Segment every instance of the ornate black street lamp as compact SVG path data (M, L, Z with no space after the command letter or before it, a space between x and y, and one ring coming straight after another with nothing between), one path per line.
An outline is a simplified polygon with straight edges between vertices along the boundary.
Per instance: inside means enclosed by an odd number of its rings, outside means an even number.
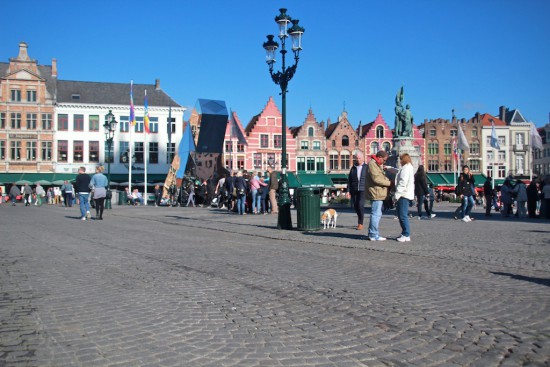
M116 130L117 122L114 115L110 109L109 112L105 117L105 122L103 126L104 128L105 140L107 147L108 155L105 160L107 161L108 169L108 180L107 197L105 203L105 209L112 209L111 201L112 195L110 188L111 179L110 172L110 166L114 156L112 153L112 147L114 136Z
M274 73L275 53L279 46L277 42L273 40L274 35L267 35L267 41L262 45L266 51L267 63L269 67L269 71L273 81L280 86L282 98L282 142L281 173L279 191L279 210L277 227L280 229L292 229L292 224L290 212L290 199L288 179L286 173L288 166L286 148L286 96L288 83L292 78L296 70L299 59L299 53L302 49L301 39L305 29L298 25L299 20L291 18L286 12L287 9L281 7L280 14L274 19L279 26L279 32L278 36L281 42L282 67L280 71ZM292 50L294 54L294 65L287 67L285 62L286 52L286 40L290 35L292 42ZM291 22L292 26L288 28Z

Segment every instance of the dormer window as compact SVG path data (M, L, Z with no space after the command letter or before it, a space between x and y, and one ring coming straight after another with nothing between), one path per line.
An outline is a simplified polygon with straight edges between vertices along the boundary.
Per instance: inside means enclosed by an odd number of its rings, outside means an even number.
M73 94L72 93L71 98L73 101L77 101L80 100L80 94Z

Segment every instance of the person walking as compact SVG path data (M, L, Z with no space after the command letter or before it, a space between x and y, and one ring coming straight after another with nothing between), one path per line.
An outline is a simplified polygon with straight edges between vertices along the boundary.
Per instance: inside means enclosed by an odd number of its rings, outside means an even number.
M364 154L360 151L356 151L353 155L353 166L350 170L348 177L348 184L347 189L348 195L353 205L353 207L357 215L358 221L357 230L362 230L364 221L364 210L366 182L366 177L368 169L368 165L365 163Z
M91 177L85 173L86 171L85 167L79 167L78 174L76 178L74 187L75 191L78 195L80 209L81 215L81 220L85 221L91 217L90 212L89 196L91 191L90 186Z
M61 192L63 193L64 203L65 207L72 207L73 196L74 188L72 184L69 181L65 180L63 185L61 187Z
M186 205L188 208L190 205L191 204L194 208L195 206L195 187L193 182L191 181L188 188L187 187L188 193L188 199Z
M513 198L512 196L514 189L511 183L511 182L510 178L506 178L505 181L501 187L500 190L501 195L500 196L502 205L501 212L502 216L504 217L508 217L510 216L510 212L511 206L513 202Z
M365 178L366 190L366 199L370 200L371 204L371 212L368 233L368 239L372 241L383 241L387 239L379 235L379 223L382 216L382 210L383 202L386 198L391 182L386 176L384 170L384 164L388 158L388 154L384 151L378 151L376 154L371 156L371 159L368 164L367 174Z
M233 209L233 205L235 198L233 194L234 194L234 184L235 178L230 172L226 178L224 184L225 189L227 193L227 199L226 203L228 211L230 211Z
M483 189L485 201L485 216L491 216L491 208L493 204L494 191L492 187L492 177L488 176L485 183L484 184Z
M8 195L10 200L12 204L12 206L16 206L17 198L17 197L21 195L21 192L17 185L13 184L11 187Z
M516 209L516 213L519 218L526 218L527 216L526 205L528 197L527 196L527 187L523 181L518 180L514 188L514 192L516 197L516 203L517 207Z
M43 200L46 194L46 193L43 187L38 183L37 183L35 191L36 195L35 207L36 206L42 206Z
M470 171L469 167L466 164L463 168L463 172L460 174L457 187L457 193L460 197L462 202L461 213L463 222L471 222L473 218L469 218L474 205L475 186L475 182L473 174Z
M400 242L409 242L411 239L410 226L408 214L410 203L414 198L415 191L414 172L411 157L405 153L400 158L400 163L401 167L398 172L395 179L395 199L397 200L396 209L398 218L402 231L400 236L396 240Z
M538 185L536 181L534 179L528 186L526 190L527 192L527 207L528 217L531 218L537 218L537 202L539 199Z
M253 214L261 214L261 204L262 194L268 185L261 181L260 182L260 178L261 172L258 172L258 174L252 177L249 183L252 197L252 202Z
M245 208L246 196L246 182L243 176L243 172L238 170L234 184L237 194L237 210L239 215L243 215L246 214Z
M162 194L162 189L161 189L159 184L156 184L154 188L155 202L155 207L157 207L161 204Z
M93 197L95 204L96 215L95 218L97 220L103 220L104 204L107 192L108 182L107 177L103 174L104 170L104 166L97 166L95 170L96 173L94 175L91 179L90 184L93 189Z
M24 198L25 206L30 206L31 204L32 189L26 182L25 184L22 191Z
M268 187L269 193L268 193L271 206L271 214L278 214L278 205L276 197L276 194L279 187L278 185L279 185L277 177L277 172L273 170L273 168L268 166L267 171L269 175L269 185Z
M437 215L432 213L429 207L428 199L430 195L430 192L427 183L427 178L425 170L423 165L419 165L419 166L415 175L414 174L415 193L417 200L417 207L418 219L422 219L422 204L426 212L427 218L431 219Z

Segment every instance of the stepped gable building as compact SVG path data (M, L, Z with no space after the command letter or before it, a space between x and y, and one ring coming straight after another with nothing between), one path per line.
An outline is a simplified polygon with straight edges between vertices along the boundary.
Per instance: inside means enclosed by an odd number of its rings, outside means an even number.
M252 169L265 171L269 165L277 170L281 170L282 138L282 115L271 96L266 105L260 114L253 117L245 128L246 138L248 145L248 150L252 156L253 165ZM286 135L287 169L290 171L296 171L296 142L289 128L287 126Z
M425 150L424 161L428 172L439 173L437 172L450 173L454 172L455 161L453 152L458 138L458 125L459 123L470 146L469 151L462 152L459 167L468 164L472 172L477 173L481 173L481 121L478 113L475 117L469 120L463 119L459 120L454 117L451 121L441 118L424 121ZM414 134L416 142L416 136L421 134L419 129L413 127Z
M301 126L290 128L292 134L297 144L296 154L297 168L297 173L326 173L326 144L324 122L317 122L315 117L311 108L310 108L304 122Z
M224 162L225 166L229 171L240 170L248 170L246 171L261 169L261 165L259 161L258 167L255 166L253 160L253 155L247 153L247 142L245 138L245 131L236 112L232 112L227 125L224 140Z
M28 54L28 45L22 41L19 45L19 53L17 57L9 59L9 63L0 62L0 172L12 173L37 172L52 172L55 159L54 128L53 121L56 93L57 70L56 59L52 59L52 65L39 65L37 60L30 58Z
M365 125L360 124L357 130L359 138L365 143L361 150L368 156L375 154L380 150L383 150L390 154L393 147L392 143L393 139L393 133L385 121L380 111L375 119L375 120Z
M325 136L327 141L327 145L329 165L328 168L330 173L348 173L352 165L352 156L355 151L362 150L363 146L361 143L360 138L357 132L352 126L348 119L346 111L343 111L336 122L328 125L325 131Z

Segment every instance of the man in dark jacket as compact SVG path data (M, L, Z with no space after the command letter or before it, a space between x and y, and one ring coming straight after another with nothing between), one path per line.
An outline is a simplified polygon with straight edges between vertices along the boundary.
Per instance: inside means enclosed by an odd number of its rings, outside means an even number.
M350 170L348 177L348 195L353 203L353 207L358 217L358 223L357 230L363 230L364 214L365 193L366 183L366 178L368 167L364 160L364 154L360 151L356 151L353 156L353 166Z
M491 216L490 211L491 213L491 207L493 203L494 189L493 191L492 184L492 177L488 176L485 183L483 188L484 192L486 211L485 215L487 216Z
M471 210L473 209L474 203L475 187L475 183L473 175L470 171L468 165L463 166L463 171L459 177L458 182L457 189L457 193L460 197L462 201L462 221L467 222L473 221L470 217Z
M278 205L276 196L278 191L279 185L277 177L277 172L273 170L273 168L268 166L267 171L269 175L269 201L271 205L271 214L278 214Z
M89 184L90 186L91 177L85 173L85 167L80 167L76 179L74 187L75 191L78 195L81 214L81 219L86 220L90 218L90 208L89 201L90 189Z
M233 196L233 192L235 177L231 175L231 173L229 173L229 174L225 179L225 183L224 183L227 194L226 200L227 198L226 206L227 204L228 211L230 211L233 209L233 205L232 205L235 199Z
M16 206L17 196L19 196L22 194L17 186L18 185L13 184L10 189L9 194L9 198L12 203L12 206Z

